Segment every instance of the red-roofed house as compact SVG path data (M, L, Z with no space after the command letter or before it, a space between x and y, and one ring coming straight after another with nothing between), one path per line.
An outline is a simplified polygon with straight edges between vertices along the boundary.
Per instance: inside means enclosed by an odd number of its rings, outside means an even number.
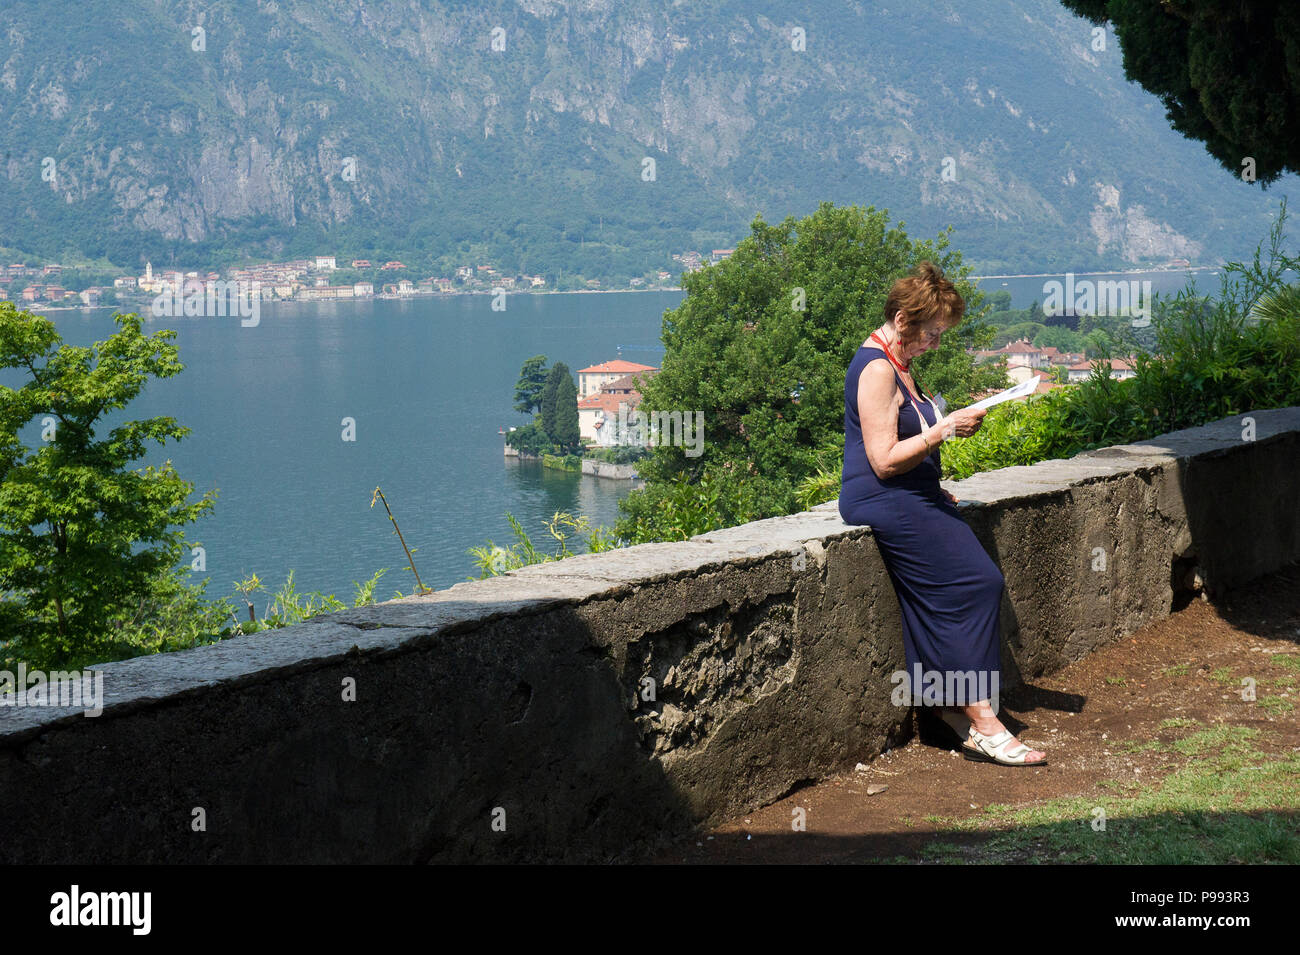
M1040 368L1047 364L1047 359L1044 350L1032 344L1026 338L1016 341L1010 342L997 352L1006 356L1008 368L1020 366L1034 368Z
M627 375L645 372L658 372L657 367L616 359L578 370L578 398L582 399L596 392L608 383Z
M581 438L601 446L605 446L617 444L618 419L620 406L626 406L625 415L630 415L640 400L640 394L613 394L599 391L578 401L579 430Z
M1135 377L1136 371L1130 359L1116 358L1109 361L1110 373L1110 378L1120 380ZM1073 383L1087 379L1092 374L1092 361L1082 361L1068 366L1068 382Z
M634 443L645 444L645 435L623 433L620 429L620 408L625 418L629 419L643 398L637 386L657 373L657 369L647 368L640 372L623 375L605 383L604 387L579 400L578 405L580 434L583 439L595 442L598 446L611 446Z

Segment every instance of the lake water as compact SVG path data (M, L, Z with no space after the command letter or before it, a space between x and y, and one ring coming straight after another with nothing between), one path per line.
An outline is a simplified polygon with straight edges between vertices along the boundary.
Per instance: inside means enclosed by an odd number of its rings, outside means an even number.
M540 353L575 370L619 356L653 366L662 363L661 314L682 299L681 292L512 295L504 312L492 312L490 295L264 306L257 326L242 327L238 318L154 319L145 329L174 328L185 370L173 379L154 382L129 410L131 418L171 415L193 433L148 461L169 458L198 491L220 490L213 510L187 529L187 537L205 545L210 596L228 595L235 581L255 572L273 590L293 568L299 591L320 590L351 602L353 585L386 566L377 597L415 590L414 579L382 505L369 506L375 486L382 487L427 587L443 588L478 573L465 550L488 540L514 542L504 514L513 512L542 550L554 550L543 521L560 509L587 516L596 524L613 524L630 483L561 472L505 458L499 428L527 423L513 408L513 390L524 359ZM67 342L84 345L112 335L112 310L47 312ZM356 419L356 442L342 440L344 417ZM14 385L14 373L6 372L0 383ZM31 447L38 429L24 432Z
M229 595L233 582L255 572L273 590L293 568L299 590L320 590L350 601L354 582L388 567L377 594L381 599L415 589L404 552L381 505L369 506L375 486L382 486L427 587L442 588L477 574L466 549L486 542L513 543L505 513L512 512L544 550L554 549L543 522L561 509L589 517L594 524L613 525L629 483L560 472L505 458L498 429L527 422L511 405L522 361L539 353L576 369L618 356L658 366L664 353L659 339L663 312L681 302L682 292L511 295L504 312L493 312L489 295L263 306L258 326L242 327L238 318L153 319L147 329L174 328L185 371L174 379L153 383L129 411L131 417L173 416L193 434L147 459L150 464L169 458L198 491L219 490L215 508L186 532L205 547L210 596ZM67 342L85 345L114 333L111 309L48 312ZM1008 288L1018 309L1041 297L1045 277L984 280L985 291ZM1158 293L1180 289L1186 272L1100 276L1151 279ZM345 416L356 421L356 441L342 440ZM1217 279L1201 272L1198 287L1217 289ZM15 372L4 371L0 383L16 384ZM35 425L24 433L30 446L37 438Z
M1219 269L1204 268L1194 270L1121 273L1076 274L1076 280L1086 279L1093 282L1128 281L1151 282L1150 291L1161 296L1172 296L1187 285L1189 274L1193 276L1199 293L1215 295L1219 289ZM1045 283L1055 281L1064 284L1066 278L1061 275L992 277L975 282L986 295L1002 290L1010 291L1013 309L1027 309L1034 301L1044 306L1046 294L1044 288ZM1137 287L1145 292L1147 286L1141 284Z

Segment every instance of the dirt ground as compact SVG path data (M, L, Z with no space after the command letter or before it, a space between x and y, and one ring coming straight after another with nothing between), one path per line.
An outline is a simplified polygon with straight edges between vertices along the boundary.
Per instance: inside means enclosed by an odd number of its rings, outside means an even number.
M1100 780L1158 780L1173 768L1166 753L1135 749L1129 741L1173 741L1185 732L1161 727L1168 720L1183 719L1261 728L1256 747L1267 754L1300 749L1300 715L1283 704L1270 709L1242 699L1240 677L1256 674L1261 683L1277 674L1265 656L1300 650L1300 563L1213 601L1193 600L1187 607L1054 674L1004 694L1000 719L1024 742L1047 753L1049 765L1033 769L974 763L960 756L955 735L926 730L858 770L791 793L783 799L711 831L684 838L656 858L659 863L854 863L896 858L919 860L926 843L972 844L981 834L941 831L926 817L972 818L987 804L1030 806L1052 798L1096 794ZM795 808L806 810L806 830L791 838ZM1274 686L1259 685L1257 697L1280 693ZM1280 692L1294 705L1296 693Z

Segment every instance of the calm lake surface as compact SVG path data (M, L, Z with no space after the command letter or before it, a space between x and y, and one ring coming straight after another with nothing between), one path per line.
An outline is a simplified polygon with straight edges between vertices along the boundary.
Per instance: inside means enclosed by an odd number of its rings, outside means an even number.
M1075 280L1087 279L1092 282L1137 281L1144 296L1148 286L1140 283L1150 282L1150 291L1161 296L1172 296L1186 286L1190 275L1194 280L1198 292L1215 296L1220 288L1220 270L1216 268L1199 268L1194 270L1117 273L1076 273ZM986 295L1003 290L1011 292L1012 308L1019 309L1028 308L1035 300L1042 306L1045 301L1044 284L1050 281L1065 282L1065 276L1061 274L1027 277L994 277L977 281L977 285Z
M354 584L387 567L376 597L414 591L414 579L382 505L369 506L373 489L382 486L427 587L442 588L478 574L466 549L486 542L513 543L505 512L512 512L545 551L554 549L543 522L560 509L612 526L629 483L554 471L504 458L499 428L527 423L513 408L513 390L523 360L539 353L576 369L617 357L660 366L662 314L682 300L682 292L510 295L504 312L492 312L488 295L263 306L258 326L242 327L238 318L150 319L146 329L174 328L185 371L174 379L154 383L128 411L133 419L167 414L193 430L188 438L148 457L148 464L169 458L198 491L218 490L215 509L186 531L189 539L205 546L210 597L229 595L234 582L254 573L273 591L293 569L299 591L320 590L350 602ZM114 333L111 309L48 312L66 341L84 346ZM1018 309L1042 298L1044 277L983 280L985 292L1008 288ZM1186 271L1090 277L1151 279L1156 292L1173 293L1186 282ZM1217 278L1204 271L1196 279L1203 292L1217 289ZM356 441L343 441L343 418L355 418ZM17 384L15 372L3 371L0 384ZM37 424L24 433L30 447L38 438Z
M131 419L167 414L193 430L187 438L148 458L150 464L169 458L198 491L219 490L214 510L186 529L187 538L205 545L210 597L229 595L232 583L254 572L273 591L293 568L297 589L335 594L350 604L355 582L388 567L375 596L381 599L416 589L405 555L381 504L369 506L375 486L382 487L427 587L442 588L479 573L465 550L489 539L505 544L515 541L504 515L511 511L545 551L555 543L541 523L560 509L587 516L596 524L613 524L630 483L561 472L505 458L499 428L527 423L513 408L513 392L523 360L540 353L575 370L619 356L648 365L662 364L661 314L681 301L679 292L511 295L504 312L492 312L489 295L264 306L256 327L242 327L238 318L164 318L146 322L146 331L173 327L185 370L175 378L153 382L129 410ZM82 345L107 338L115 331L111 310L46 312L69 343ZM356 419L356 442L342 440L344 417ZM38 438L37 426L24 433L30 447ZM14 385L15 375L6 371L0 383Z

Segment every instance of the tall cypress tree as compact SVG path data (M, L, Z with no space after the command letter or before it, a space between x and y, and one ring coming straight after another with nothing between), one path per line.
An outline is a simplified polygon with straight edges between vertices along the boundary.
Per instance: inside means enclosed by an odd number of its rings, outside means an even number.
M551 368L541 395L541 415L540 426L551 441L555 443L557 399L557 393L562 380L571 380L568 368L563 362L558 362Z
M577 387L566 369L555 391L554 427L553 441L559 445L564 453L576 453L581 444L577 403Z

